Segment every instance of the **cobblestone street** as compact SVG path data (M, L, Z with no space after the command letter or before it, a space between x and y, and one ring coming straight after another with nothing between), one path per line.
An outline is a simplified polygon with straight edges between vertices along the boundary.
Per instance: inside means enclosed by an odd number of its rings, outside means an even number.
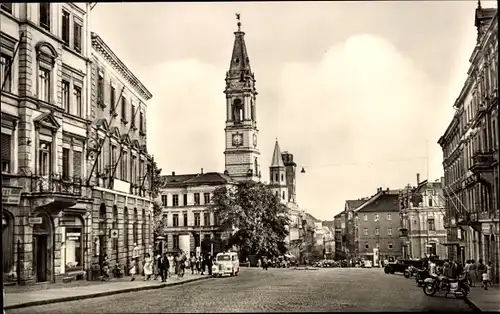
M472 311L463 300L450 298L446 299L442 296L430 297L425 296L421 288L416 287L414 281L397 275L385 275L381 269L358 269L334 268L313 270L271 269L267 272L259 269L242 269L240 276L236 277L215 278L174 287L116 295L112 296L32 307L7 311L8 314L23 313L117 313L147 312L151 313L214 312L272 312L303 311L415 311L468 312Z

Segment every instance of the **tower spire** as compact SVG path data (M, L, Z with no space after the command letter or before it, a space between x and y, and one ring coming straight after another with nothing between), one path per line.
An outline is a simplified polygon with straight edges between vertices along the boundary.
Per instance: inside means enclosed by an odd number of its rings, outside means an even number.
M283 159L281 153L280 147L279 146L278 139L276 139L276 141L272 158L271 166L269 167L284 167Z
M232 76L240 77L242 73L246 74L250 74L251 72L250 64L245 42L244 37L245 33L241 29L241 20L240 13L236 13L236 15L238 30L234 32L235 38L233 47L232 58L230 64L229 71Z

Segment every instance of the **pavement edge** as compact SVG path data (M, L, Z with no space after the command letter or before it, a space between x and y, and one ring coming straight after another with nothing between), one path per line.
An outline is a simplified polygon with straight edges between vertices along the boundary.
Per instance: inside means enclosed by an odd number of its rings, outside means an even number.
M125 293L141 291L157 289L175 286L188 283L202 280L212 278L211 276L189 279L183 281L170 283L166 283L152 286L148 286L129 288L117 290L107 291L82 295L79 295L66 297L43 300L34 301L12 305L4 306L4 311L9 310L35 306L74 301L107 296Z
M469 305L469 307L470 307L476 312L482 312L482 310L472 301L467 297L464 298L465 303Z

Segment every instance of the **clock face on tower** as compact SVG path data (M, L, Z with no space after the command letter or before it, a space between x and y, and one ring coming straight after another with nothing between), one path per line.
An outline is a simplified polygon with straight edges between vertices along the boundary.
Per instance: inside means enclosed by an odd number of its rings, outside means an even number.
M257 134L254 133L253 136L253 144L255 148L257 145Z
M243 143L243 139L242 134L237 133L232 136L232 140L233 146L241 146Z

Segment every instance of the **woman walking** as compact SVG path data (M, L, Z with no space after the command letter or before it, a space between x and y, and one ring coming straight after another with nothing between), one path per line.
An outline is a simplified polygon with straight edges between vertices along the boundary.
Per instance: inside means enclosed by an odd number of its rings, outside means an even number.
M470 282L471 287L474 287L476 283L477 279L477 273L476 275L477 268L477 264L476 266L475 260L470 260L469 270L469 274Z
M129 271L129 274L131 278L131 281L134 281L135 280L135 276L137 272L136 267L136 261L137 260L133 259L131 261L131 267Z
M149 253L147 253L145 254L144 267L143 265L145 279L143 280L150 280L153 273L153 267L152 258L151 258Z
M169 266L168 273L168 277L172 277L176 272L175 271L176 268L174 256L173 258L172 254L169 254L168 256Z
M153 270L154 280L157 280L160 274L159 263L159 261L161 257L162 256L158 253L159 254L155 254L153 262Z

